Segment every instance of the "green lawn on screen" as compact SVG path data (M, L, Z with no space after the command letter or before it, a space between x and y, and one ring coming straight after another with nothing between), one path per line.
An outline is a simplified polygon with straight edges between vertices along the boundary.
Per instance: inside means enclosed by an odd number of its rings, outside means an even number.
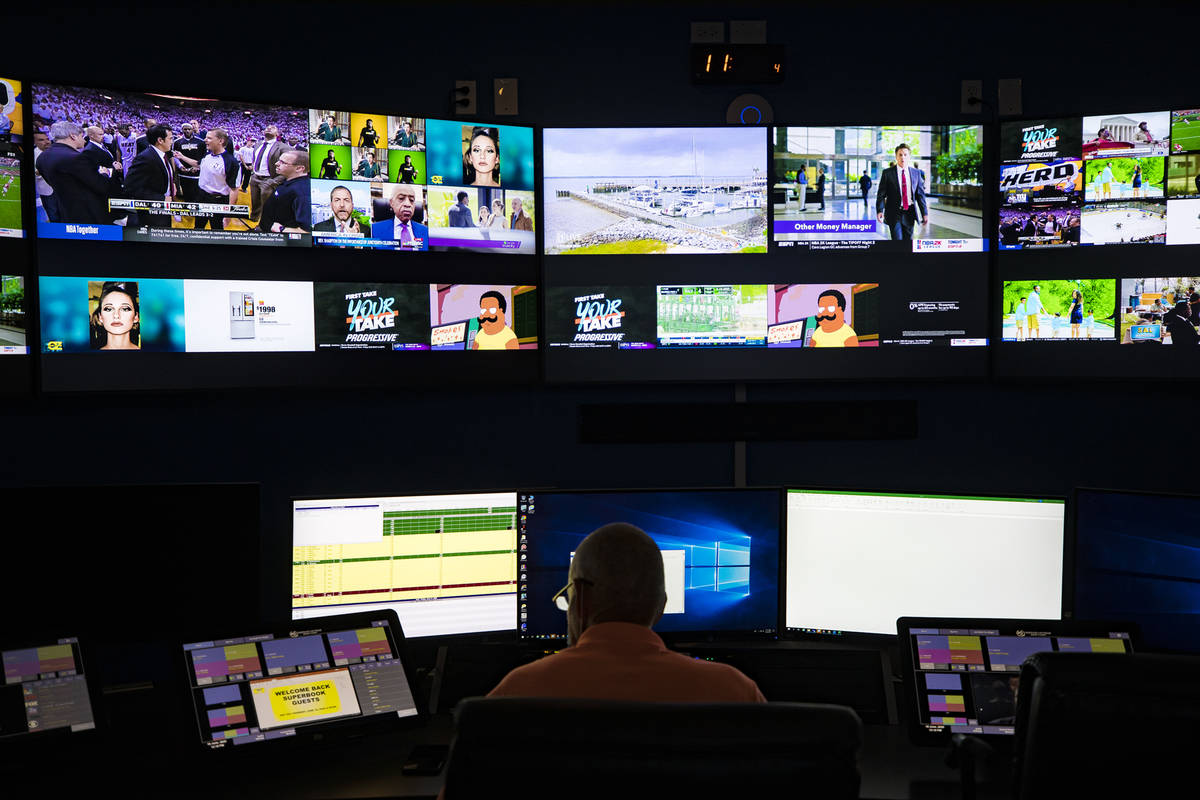
M21 193L20 177L17 177L9 187L7 194L0 198L0 228L18 229L22 228ZM7 178L0 178L0 185L6 182Z
M1187 125L1177 122L1172 126L1171 135L1171 152L1200 150L1200 120L1192 119Z

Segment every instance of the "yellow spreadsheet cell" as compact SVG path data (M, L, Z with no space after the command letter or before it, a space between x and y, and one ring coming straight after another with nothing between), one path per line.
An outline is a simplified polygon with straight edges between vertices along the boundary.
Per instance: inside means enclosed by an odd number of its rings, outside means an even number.
M448 557L443 559L443 584L479 583L512 579L514 554L506 553L497 555L467 556Z
M342 591L384 588L390 588L391 574L390 561L374 561L343 563L342 567L341 586L336 589Z
M515 592L515 585L511 583L506 584L495 586L483 586L450 588L442 590L441 597L447 597L478 595L503 594Z
M495 550L514 550L516 537L515 532L510 530L496 531L444 534L443 553L473 552Z
M392 548L391 554L395 556L406 555L436 554L441 552L442 534L415 534L413 535L391 536L385 538L391 542Z
M981 650L981 641L979 636L949 636L948 641L949 649L954 650Z
M1092 652L1105 652L1124 653L1125 649L1123 640L1119 639L1097 638L1092 638L1090 641Z
M305 594L341 591L341 584L342 568L341 564L322 564L318 565L304 564L293 564L293 594Z
M440 558L423 558L419 559L391 560L391 584L392 588L436 586L441 584L440 566Z

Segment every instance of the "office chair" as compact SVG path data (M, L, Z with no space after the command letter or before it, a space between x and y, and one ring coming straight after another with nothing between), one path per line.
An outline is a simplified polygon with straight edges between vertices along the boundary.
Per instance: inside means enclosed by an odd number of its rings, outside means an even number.
M473 698L462 701L456 712L456 733L446 769L446 795L448 799L518 793L524 797L615 798L693 796L706 798L768 796L784 787L795 797L857 798L860 781L856 757L861 740L861 723L855 712L844 706L796 703L748 704L659 704L569 699Z
M1069 653L1057 652L1032 655L1022 667L1018 694L1016 728L1016 785L1019 798L1106 797L1120 792L1146 796L1169 796L1152 790L1177 784L1192 785L1200 717L1200 657L1143 654Z

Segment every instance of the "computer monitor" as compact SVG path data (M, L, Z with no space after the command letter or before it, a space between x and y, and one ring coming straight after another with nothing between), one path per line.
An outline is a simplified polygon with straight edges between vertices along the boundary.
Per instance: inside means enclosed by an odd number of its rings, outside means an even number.
M778 555L780 524L779 491L764 489L731 490L672 490L605 492L530 492L517 495L520 518L519 627L521 639L566 639L566 616L550 600L567 583L570 564L576 548L590 532L610 522L626 522L640 527L655 540L663 554L667 599L664 615L654 627L660 634L775 635L778 622Z
M1062 603L1065 499L789 489L786 501L784 624L788 630L817 634L844 633L893 634L898 616L1061 619Z
M906 703L914 704L908 717L910 736L918 744L945 744L953 733L1011 738L1015 732L1016 698L1022 662L1034 653L1059 651L1123 654L1133 652L1138 642L1137 627L1126 622L1091 622L1032 619L899 618L895 624L900 641L901 672L906 688Z
M396 611L407 638L513 630L516 618L516 493L510 492L435 495L304 499L293 501L292 619L388 609Z
M79 639L72 637L47 637L19 642L5 641L0 649L4 678L0 690L0 742L35 740L58 734L73 734L95 730L92 696L85 670Z
M1075 519L1073 617L1080 620L1100 618L1129 619L1140 624L1147 649L1200 653L1200 589L1200 534L1193 523L1200 511L1200 497L1163 494L1077 489Z
M398 719L417 718L419 713L401 651L403 636L393 611L376 611L354 615L308 619L291 628L183 643L181 649L201 746L222 750L228 746L333 734L345 731L394 727Z

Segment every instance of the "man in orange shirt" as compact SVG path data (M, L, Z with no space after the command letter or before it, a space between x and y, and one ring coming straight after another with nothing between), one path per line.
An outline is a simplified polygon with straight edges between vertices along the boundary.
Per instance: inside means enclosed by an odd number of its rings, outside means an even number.
M662 617L666 596L662 556L656 543L641 529L625 523L610 523L591 533L577 548L569 570L569 584L552 599L567 613L569 648L511 671L488 696L555 697L664 702L766 702L756 683L732 666L693 659L667 649L652 627Z

